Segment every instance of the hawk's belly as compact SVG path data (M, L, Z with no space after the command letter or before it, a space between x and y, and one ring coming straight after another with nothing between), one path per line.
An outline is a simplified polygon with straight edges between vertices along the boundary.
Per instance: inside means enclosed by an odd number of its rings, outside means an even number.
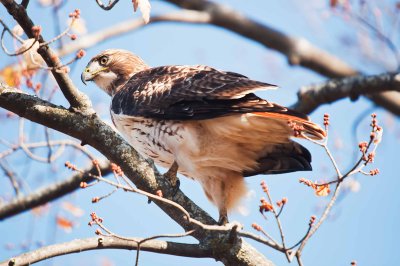
M117 128L131 145L143 156L153 159L155 163L163 167L168 168L172 165L179 150L179 147L184 140L182 134L182 125L174 121L167 121L150 119L146 118L112 114L113 122Z

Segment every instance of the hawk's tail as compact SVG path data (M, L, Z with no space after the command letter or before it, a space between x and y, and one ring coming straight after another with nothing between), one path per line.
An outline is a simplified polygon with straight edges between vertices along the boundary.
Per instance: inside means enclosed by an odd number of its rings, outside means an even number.
M298 171L308 171L312 170L311 163L311 154L306 148L299 144L293 141L286 143L276 144L270 147L270 151L266 155L262 157L257 160L258 163L256 167L251 170L247 170L243 172L243 176L246 177L255 175L260 174L280 174L293 172Z
M312 139L316 140L320 140L326 137L327 135L325 131L317 124L310 121L302 121L294 120L295 123L299 123L304 128L303 132L309 137Z
M319 125L308 120L291 114L287 114L267 112L253 112L254 115L268 118L273 119L284 121L289 124L287 125L292 127L295 128L298 126L300 126L302 132L308 137L315 140L320 140L326 137L326 132ZM301 134L300 136L295 136L301 138Z

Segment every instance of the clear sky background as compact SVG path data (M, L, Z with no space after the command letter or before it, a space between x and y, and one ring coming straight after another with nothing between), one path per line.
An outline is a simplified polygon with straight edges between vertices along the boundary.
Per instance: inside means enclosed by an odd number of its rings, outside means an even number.
M349 265L353 259L360 265L396 265L400 259L396 244L399 238L400 200L398 193L400 178L397 168L400 131L398 119L363 99L353 103L345 100L321 107L310 116L315 122L322 122L323 113L331 114L330 146L342 170L348 169L355 161L354 153L359 142L369 138L369 113L376 112L385 130L383 141L379 148L375 164L381 171L380 175L372 177L358 175L351 185L360 184L359 192L345 191L326 222L309 242L303 253L304 265ZM72 68L71 76L77 86L93 100L96 110L105 120L110 121L108 107L110 98L91 84L85 87L80 81L80 74L91 57L108 48L123 48L138 54L151 66L182 64L205 64L219 69L237 72L254 79L279 85L281 90L264 92L258 94L269 100L288 106L296 102L296 92L301 86L324 81L324 77L303 68L289 66L283 56L241 36L213 26L170 23L158 23L96 45L87 51L86 57L76 63ZM183 230L153 204L148 205L145 197L120 191L97 204L91 204L91 198L108 193L112 188L103 183L53 201L43 215L34 215L28 212L0 222L0 261L29 249L34 249L40 246L94 236L94 229L87 226L90 212L94 211L105 220L105 224L116 233L127 236L146 237L161 233L179 233ZM363 28L352 19L336 15L330 10L328 1L300 1L227 0L215 2L224 3L258 21L290 35L306 38L312 43L344 60L357 69L369 74L395 70L393 55L376 38L366 39ZM309 217L314 214L319 215L327 199L315 196L312 190L298 183L299 178L304 177L314 180L328 180L334 173L327 157L321 148L307 142L301 142L312 152L314 171L272 176L257 176L246 179L249 190L248 198L243 201L243 211L232 214L230 219L240 221L248 231L252 231L251 224L256 221L278 240L278 231L272 217L267 223L258 213L258 203L263 194L259 185L262 179L266 181L276 202L284 196L290 199L281 217L288 243L295 243L306 233ZM22 154L18 153L8 162L32 190L54 181L66 179L71 173L63 168L63 163L68 160L83 167L88 163L74 153L69 153L59 159L51 166L33 163ZM79 7L89 33L111 26L116 23L141 17L139 13L133 14L131 1L120 1L112 11L107 12L100 9L93 0L80 1L68 1L60 12L62 24L66 20L69 12ZM133 265L136 252L117 250L100 250L65 256L42 262L37 265ZM192 259L141 252L141 265L221 265L210 259ZM395 12L395 1L367 1L376 7L376 17L381 18L383 31L391 35L395 43L399 43L398 27L394 27L391 18L400 15ZM54 34L51 9L41 7L33 0L28 10L35 24L42 25L46 39L52 38ZM199 183L181 178L181 189L216 219L218 210L206 200ZM0 128L0 138L16 142L18 119L3 119ZM249 241L277 265L287 265L285 257L271 248ZM161 1L152 1L152 15L161 14L178 9ZM55 225L55 218L59 214L74 221L72 232L66 232ZM12 197L12 190L5 176L0 175L0 193L4 202ZM43 128L27 123L26 134L30 140L43 139ZM82 217L74 217L61 208L63 202L71 202L85 212ZM10 25L15 25L1 5L0 18ZM16 58L10 58L0 53L0 68L12 62ZM66 104L60 95L56 95L53 101L58 104ZM196 242L188 237L177 241ZM59 134L51 133L54 138L66 138ZM25 193L30 192L25 184ZM6 147L0 145L0 152Z

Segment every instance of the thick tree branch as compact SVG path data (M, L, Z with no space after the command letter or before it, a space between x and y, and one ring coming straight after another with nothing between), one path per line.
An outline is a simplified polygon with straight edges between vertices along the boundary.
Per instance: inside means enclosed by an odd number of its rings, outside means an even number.
M292 108L304 113L311 113L318 107L323 104L330 103L348 97L355 101L361 95L375 94L387 91L400 91L400 73L385 73L380 75L368 76L364 76L362 75L340 79L333 79L323 83L304 87L299 90L298 95L298 101Z
M325 76L333 78L354 75L358 73L344 62L336 57L314 46L306 40L289 36L279 31L250 19L226 6L203 0L164 0L186 9L201 11L209 14L211 19L209 23L227 29L240 35L260 43L268 48L275 50L286 56L290 64L296 65L300 65L315 71Z
M78 239L63 243L48 246L29 252L17 256L6 261L0 262L0 266L15 265L13 266L29 265L46 259L73 253L79 253L83 251L107 249L137 250L138 246L137 243L143 240L142 238L134 238L130 241L113 237L102 236L100 237L96 237L84 239ZM193 244L179 243L168 241L152 240L148 240L140 245L140 250L158 253L187 257L199 258L210 257L212 256L212 251L199 244Z
M47 45L42 45L38 50L38 52L42 57L48 66L52 68L52 73L65 97L68 101L72 108L79 109L82 113L82 111L90 113L94 112L91 107L91 103L88 99L88 97L77 89L68 75L68 74L58 71L58 68L62 66L62 64L60 60L53 50ZM26 10L23 6L18 4L12 0L0 0L0 1L6 8L10 15L14 16L13 17L23 29L29 38L37 38L40 43L46 43L41 35L35 36L33 29L34 24L27 14Z
M368 98L373 100L374 103L385 108L387 110L398 116L400 115L400 93L396 91L389 91L378 94L375 94L367 95Z
M76 112L72 112L60 106L55 105L33 96L28 95L17 90L0 83L0 106L32 121L54 129L78 139L92 146L104 155L111 161L119 165L132 182L139 188L154 194L161 189L165 198L173 201L182 206L190 214L192 218L206 224L216 224L216 221L194 203L178 189L177 193L162 176L125 141L110 127L94 115L88 115ZM229 230L221 231L207 230L197 226L196 231L191 235L213 250L213 257L229 265L274 265L249 244L240 239L234 243L227 243L226 239L229 237ZM189 222L183 213L170 205L160 201L154 201L160 208L187 231L195 228L194 224Z
M97 170L95 166L86 171L87 174L81 174L81 173L74 175L67 179L50 185L46 187L39 189L24 197L19 197L6 204L0 205L0 220L6 219L23 212L57 199L74 191L79 188L81 182L90 182L94 180L93 178L88 175L88 173L97 174ZM102 174L106 175L112 172L110 169L109 164L101 167Z

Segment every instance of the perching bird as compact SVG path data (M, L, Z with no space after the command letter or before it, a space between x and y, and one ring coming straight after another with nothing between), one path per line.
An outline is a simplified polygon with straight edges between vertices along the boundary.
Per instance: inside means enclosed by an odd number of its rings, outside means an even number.
M168 169L178 168L178 172L200 182L208 199L219 208L219 224L226 224L228 211L234 207L246 192L244 177L260 174L277 174L298 171L311 170L311 156L308 150L292 140L293 128L287 124L291 122L303 128L303 133L314 139L323 139L326 133L317 125L309 121L307 116L258 97L253 92L260 90L276 89L275 85L252 80L240 74L222 71L206 66L165 66L152 68L148 66L137 56L125 50L109 49L91 59L81 76L82 82L93 81L112 97L111 116L116 127L126 139L141 155L153 159L155 163Z

